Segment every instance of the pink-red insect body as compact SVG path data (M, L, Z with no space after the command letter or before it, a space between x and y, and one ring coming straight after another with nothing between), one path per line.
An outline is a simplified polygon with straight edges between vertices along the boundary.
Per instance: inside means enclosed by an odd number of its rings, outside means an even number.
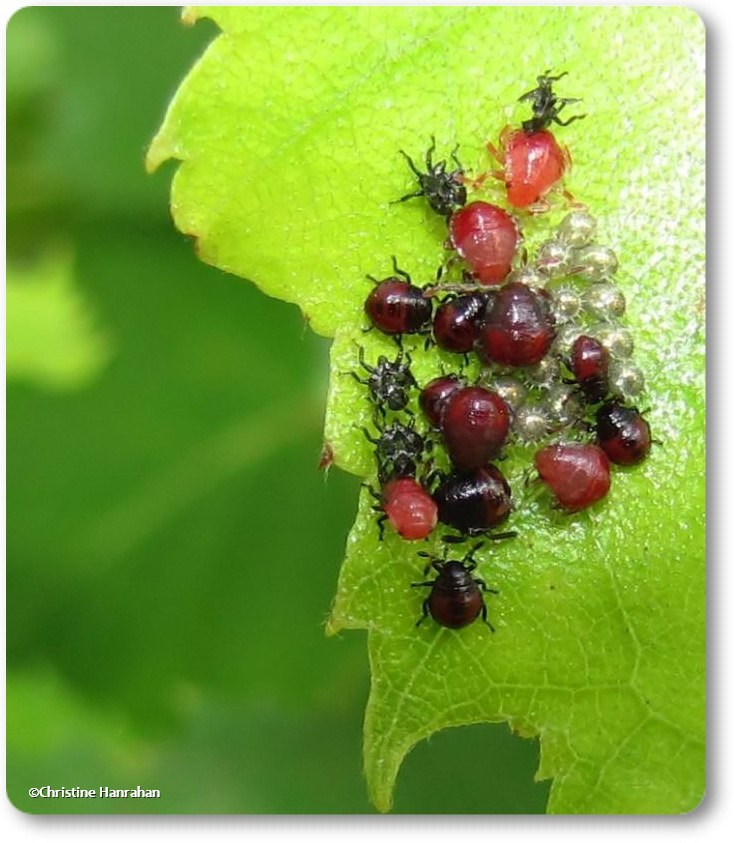
M482 285L500 284L509 272L520 238L518 227L513 217L501 208L483 201L475 201L454 213L449 221L449 238L452 246L469 267L473 275Z
M500 139L502 152L501 157L504 168L503 176L509 203L516 208L526 208L538 205L546 194L559 183L570 166L571 160L567 149L560 146L551 132L547 130L533 131L518 130L504 130Z
M546 483L554 495L559 507L569 512L575 512L589 507L604 497L608 492L611 484L610 465L608 457L600 447L594 444L576 443L566 443L546 446L537 452L534 461L541 480Z
M557 186L571 166L570 154L566 148L560 146L548 128L551 123L566 126L576 120L583 119L584 115L575 115L566 120L560 119L559 114L569 104L579 102L578 98L563 98L556 96L553 90L553 83L567 74L551 76L546 73L537 77L537 87L519 97L519 102L530 102L533 114L531 118L522 122L521 128L515 130L508 126L500 134L500 150L496 149L491 143L486 146L503 167L502 171L495 174L505 182L509 204L521 209L544 210L547 205L544 199L547 193Z
M418 481L410 477L398 477L388 480L382 487L382 509L388 520L397 533L406 540L421 540L427 538L436 526L438 509L436 504L431 496Z

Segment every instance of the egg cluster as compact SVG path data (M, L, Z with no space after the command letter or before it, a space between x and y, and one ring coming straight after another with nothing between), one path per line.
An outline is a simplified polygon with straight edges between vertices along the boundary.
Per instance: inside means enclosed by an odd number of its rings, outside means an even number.
M381 539L387 526L407 541L425 540L441 522L447 545L472 537L507 538L515 532L491 532L507 520L513 509L511 487L498 464L507 445L533 446L536 482L547 485L556 507L574 513L598 503L611 489L611 465L633 466L646 459L652 445L649 425L631 401L644 391L643 375L632 359L634 344L630 332L621 322L625 312L625 296L613 280L619 265L613 249L597 240L596 219L560 186L571 159L548 128L552 122L565 126L584 115L561 120L558 114L577 99L556 97L552 86L559 78L546 74L538 77L538 86L519 99L532 105L532 116L517 129L505 128L500 137L500 149L487 145L503 170L490 174L502 180L509 210L482 200L468 202L467 187L479 189L488 176L468 180L454 150L452 170L445 160L434 164L435 140L425 155L425 173L404 153L418 188L398 202L421 197L447 222L449 255L433 283L418 287L393 257L393 275L375 282L363 306L370 326L397 340L395 359L383 355L370 364L359 349L359 371L351 374L365 387L373 409L373 428L363 430L375 452L378 488L370 487ZM432 589L423 604L423 614L450 628L464 627L480 616L489 624L481 591L492 591L474 575L476 543L462 560L445 560L424 553L438 578L413 585ZM521 215L548 210L551 193L562 193L573 208L531 257L522 246ZM437 347L457 359L456 369L420 385L413 374L411 356L401 344L405 334L423 336L426 349ZM416 418L409 405L415 391L423 419Z

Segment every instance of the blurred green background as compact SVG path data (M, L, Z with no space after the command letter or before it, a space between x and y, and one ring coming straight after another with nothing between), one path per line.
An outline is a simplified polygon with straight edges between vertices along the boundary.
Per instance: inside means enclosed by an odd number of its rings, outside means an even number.
M8 391L8 691L8 796L20 810L53 813L371 813L361 772L361 722L370 679L363 632L327 640L323 633L360 482L336 470L326 478L317 471L328 369L328 342L308 331L297 308L265 297L254 286L199 263L189 242L174 230L167 208L173 165L146 177L142 159L172 93L217 30L207 22L185 29L175 8L33 8L18 11L7 26ZM543 812L549 783L533 784L539 748L499 725L450 730L415 748L399 776L396 812ZM159 788L159 800L32 800L26 791L46 784L56 787Z

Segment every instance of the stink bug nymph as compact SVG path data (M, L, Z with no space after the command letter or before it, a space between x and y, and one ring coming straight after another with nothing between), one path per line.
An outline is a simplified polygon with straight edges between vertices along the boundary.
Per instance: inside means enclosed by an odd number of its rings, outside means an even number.
M439 574L434 580L416 583L412 583L412 587L430 587L431 591L423 603L423 612L416 625L420 625L429 614L439 625L452 629L459 629L469 625L481 614L483 620L493 633L494 628L487 618L487 609L482 592L497 594L496 590L488 588L483 580L472 575L477 566L473 554L482 547L484 543L479 543L472 548L462 560L441 560L427 553L418 554L429 559L429 565Z
M558 81L567 75L567 71L555 76L548 75L549 71L537 77L537 87L520 96L518 102L530 102L533 113L532 117L521 124L524 132L536 132L546 129L552 122L565 127L576 120L583 119L586 115L575 115L564 121L559 118L560 112L569 104L580 102L579 98L563 98L556 96L553 90L552 83Z
M372 325L385 334L398 337L404 333L411 334L425 332L432 317L432 301L424 295L422 289L412 284L409 274L398 268L395 256L392 260L395 275L379 280L370 275L366 276L376 284L364 303L364 310Z
M410 390L418 385L410 370L411 358L409 353L401 351L393 362L382 355L377 359L377 364L373 366L365 362L364 355L364 349L360 345L358 355L360 365L368 374L367 378L362 378L355 372L350 373L357 382L367 387L372 401L379 411L383 413L387 410L398 411L406 409L410 398Z
M416 177L420 189L402 197L393 204L401 203L413 198L424 196L428 202L433 211L442 216L447 217L457 208L463 207L467 200L467 192L463 182L464 171L456 156L457 146L452 153L451 157L457 169L453 171L447 171L447 162L443 160L435 164L433 162L433 153L435 149L435 138L431 136L431 145L427 150L425 158L426 172L421 172L410 157L403 150L399 151L405 158L410 168Z
M397 420L386 426L375 417L375 424L379 433L378 437L374 437L367 428L362 428L367 440L374 445L379 477L382 482L392 476L401 477L414 477L416 474L425 454L432 450L432 440L425 438L414 428L415 420L411 415L407 425Z

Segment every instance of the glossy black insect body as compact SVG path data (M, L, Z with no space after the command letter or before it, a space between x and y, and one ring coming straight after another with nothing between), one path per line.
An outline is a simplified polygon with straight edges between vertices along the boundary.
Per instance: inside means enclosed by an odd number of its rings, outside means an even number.
M455 154L458 147L453 150L451 157L457 169L453 171L447 171L447 162L443 160L435 164L433 162L433 153L435 149L435 139L433 136L425 157L426 172L421 172L410 157L404 151L400 150L417 179L420 189L402 197L393 204L403 202L413 198L424 196L433 210L438 214L445 217L450 216L454 210L464 206L467 200L467 192L463 180L464 171Z
M481 330L481 321L488 303L488 294L474 292L458 296L449 296L438 308L433 319L433 334L436 344L442 349L453 352L466 354L473 349Z
M414 421L412 417L407 425L397 420L386 426L378 425L379 436L375 437L366 429L364 429L365 436L375 447L375 452L378 468L378 475L383 483L388 477L414 477L417 473L425 454L431 450L432 440L426 440L414 427Z
M510 514L512 507L510 486L501 471L493 464L475 470L456 472L444 477L433 494L437 504L439 521L454 528L464 535L475 535L483 533L504 522Z
M443 561L425 553L419 554L430 559L430 566L439 574L434 580L417 583L412 583L412 587L430 587L431 591L423 603L423 613L415 625L420 625L429 614L439 625L453 629L459 629L469 625L481 614L482 619L493 633L494 629L487 617L487 609L482 592L497 594L496 590L488 588L483 580L472 575L477 565L472 555L483 545L479 543L461 561L455 560Z
M410 275L398 267L395 255L392 259L395 275L379 280L370 275L366 276L376 285L365 300L364 309L373 327L378 328L381 332L394 337L399 341L402 334L413 334L426 332L432 317L432 300L425 295L422 289L412 284Z
M405 409L409 402L410 390L417 385L410 368L411 360L410 355L401 351L393 362L383 356L379 357L375 366L366 363L364 359L364 349L359 347L359 362L361 366L367 373L367 378L360 378L357 373L351 372L352 376L360 383L367 386L372 400L377 408L382 412L386 410L399 411Z
M596 415L596 431L599 444L611 461L619 465L631 466L642 462L649 454L652 442L650 426L636 407L627 407L618 401L613 400L600 405Z
M566 76L567 71L557 76L549 76L549 70L545 73L537 77L538 86L521 96L518 101L531 103L533 117L522 122L522 129L527 132L536 132L544 130L553 122L562 126L566 126L578 119L582 119L587 115L575 115L564 121L558 116L566 105L582 101L577 98L558 98L553 91L552 83L557 81Z

